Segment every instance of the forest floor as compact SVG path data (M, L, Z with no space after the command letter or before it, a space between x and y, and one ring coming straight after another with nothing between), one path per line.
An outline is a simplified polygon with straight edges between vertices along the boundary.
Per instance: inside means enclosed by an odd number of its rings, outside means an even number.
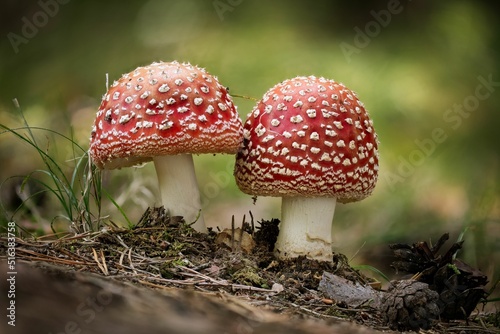
M302 257L286 260L276 259L272 251L278 232L277 221L247 222L233 229L205 234L194 231L178 217L169 217L163 209L148 209L136 226L129 228L107 225L99 231L74 234L56 238L17 239L15 247L17 272L15 285L16 297L16 331L1 331L5 333L34 331L49 333L98 333L105 332L138 333L369 333L414 330L424 333L499 333L500 312L485 312L480 303L466 320L431 321L420 328L403 328L387 320L387 315L370 300L355 306L327 296L319 288L326 271L359 286L377 286L377 282L349 266L347 259L342 254L333 254L333 262L320 262ZM6 238L1 239L0 258L7 258ZM3 291L9 290L9 281L2 280ZM8 272L5 261L1 260L2 272Z

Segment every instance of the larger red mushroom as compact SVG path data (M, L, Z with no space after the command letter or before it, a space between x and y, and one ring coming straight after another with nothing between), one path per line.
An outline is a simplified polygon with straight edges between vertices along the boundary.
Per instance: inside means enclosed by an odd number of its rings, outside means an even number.
M282 197L282 217L279 235L274 249L278 256L284 258L303 255L320 260L332 261L332 238L331 229L336 202L346 203L361 200L370 195L375 187L378 175L378 142L372 121L356 94L342 84L328 79L311 76L289 79L271 88L257 104L244 125L244 141L238 153L235 168L236 183L243 192L253 195Z
M201 68L186 63L170 62L157 62L150 65L138 68L115 81L104 96L100 105L91 134L90 155L94 163L101 169L113 169L141 164L153 160L158 178L162 203L173 215L181 215L189 223L197 221L193 226L198 231L206 231L201 209L201 202L191 154L212 153L235 154L242 140L242 123L227 89L219 83L216 77L211 75Z

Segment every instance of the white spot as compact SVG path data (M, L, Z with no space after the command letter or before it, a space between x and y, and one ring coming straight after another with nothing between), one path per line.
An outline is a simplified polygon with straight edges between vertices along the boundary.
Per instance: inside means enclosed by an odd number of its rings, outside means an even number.
M141 110L141 105L140 104L136 104L135 107L135 109L139 110L140 108Z
M188 125L188 129L194 131L197 129L197 124L195 123L191 123Z
M314 109L308 109L306 112L309 117L311 118L315 118L316 116L316 110Z
M183 84L183 80L179 78L175 80L174 83L178 86L182 85Z
M315 147L311 147L310 150L313 154L317 154L321 151L320 148Z
M154 123L151 121L143 121L142 124L143 122L143 127L146 128L152 128Z
M184 113L190 110L188 109L190 108L188 108L184 106L182 107L177 108L177 112L180 113Z
M290 132L286 131L284 131L283 134L284 137L287 138L291 138L292 136Z
M339 157L337 156L335 156L333 160L334 163L339 164L341 161Z
M299 149L300 149L300 144L296 142L293 142L291 146L294 148Z
M268 135L261 140L263 141L261 142L266 143L274 139L276 137L273 135L269 135L271 134Z
M333 100L338 100L338 95L336 94L332 94L331 97Z
M324 141L325 146L332 147L333 145L333 143L329 141Z
M281 155L285 156L286 154L287 156L290 151L288 148L284 147L281 152Z
M353 121L352 118L347 118L345 119L346 123L347 123L351 125L353 125Z
M184 94L181 94L180 97L181 101L189 99L188 98L188 96Z
M271 105L267 105L265 108L265 112L267 113L271 113L273 108L273 106Z
M298 108L296 107L301 107L303 106L303 102L299 100L297 100L293 105L293 107Z
M209 93L209 87L207 86L201 86L200 89L202 92L206 94ZM186 90L187 92L187 89Z
M292 156L291 155L290 160L292 163L297 163L298 161L298 157L296 156Z
M332 129L326 129L325 132L326 135L332 137L334 137L338 134Z
M341 163L345 166L349 166L351 165L351 161L347 158Z
M311 166L312 168L317 170L321 170L321 166L317 163L315 162L311 164Z
M120 117L119 122L121 124L126 124L128 122L134 117L135 113L133 112L127 115L124 115Z
M270 123L271 125L276 127L279 126L280 122L278 119L272 119Z
M260 124L255 128L255 132L259 138L261 136L266 132L266 128L261 124Z
M366 146L368 150L371 150L373 148L373 144L371 143L367 143Z
M330 161L332 160L329 154L327 153L323 153L320 159L320 161Z
M339 129L343 129L343 127L340 121L335 121L333 122L335 126Z
M125 99L126 104L127 103L131 103L133 101L133 97L129 96L128 95Z
M353 150L357 149L356 148L355 141L353 140L352 139L349 143L349 148Z
M328 106L331 105L327 102L329 101L323 100L322 103L323 106Z
M291 122L295 124L299 123L303 121L303 118L299 115L294 115L296 116L292 116L290 119Z
M211 105L210 105L206 108L205 112L209 114L213 114L215 110L213 106Z
M277 110L280 111L287 110L287 108L285 104L283 103L279 103L277 106Z
M343 140L339 140L338 142L337 140L336 146L340 148L343 147L345 147L346 146L344 141Z
M305 131L300 130L300 131L297 132L297 135L300 137L305 137L306 134Z
M222 103L218 103L218 106L221 111L226 111L227 109L227 105L226 105Z
M156 115L156 111L151 109L147 108L145 112L147 115Z
M118 100L120 95L120 92L115 92L113 95L113 100Z
M283 100L287 102L291 102L293 97L289 95L285 95L287 96L284 96Z
M172 105L176 103L175 99L171 97L172 98L170 98L166 101L167 105Z
M152 98L149 102L149 104L153 105L156 104L157 100L156 102L156 99Z
M203 98L198 97L194 99L194 104L198 106L202 104L203 102Z
M198 120L203 123L208 121L207 120L207 119L205 115L200 115L199 117L198 115Z
M170 89L170 87L166 84L162 84L158 89L159 92L161 93L165 93L169 91Z
M313 140L319 140L319 134L316 132L312 132L310 136L310 139Z
M155 85L158 81L158 80L154 78L150 80L149 83L151 85Z

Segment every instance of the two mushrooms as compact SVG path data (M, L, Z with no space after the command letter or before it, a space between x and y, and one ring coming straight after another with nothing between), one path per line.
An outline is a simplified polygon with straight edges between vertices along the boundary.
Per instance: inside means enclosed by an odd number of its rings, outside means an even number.
M331 228L336 202L346 203L360 200L370 195L376 184L378 173L377 137L368 114L354 92L335 81L312 76L295 78L281 82L269 90L257 104L243 126L228 90L205 70L187 63L159 62L134 70L115 81L103 98L91 134L90 155L94 163L101 169L115 169L153 161L157 173L162 203L173 215L180 215L198 231L204 232L206 228L201 212L201 203L191 154L214 153L236 154L235 175L237 185L243 192L253 195L282 197L282 218L275 253L282 258L304 255L315 259L331 261Z

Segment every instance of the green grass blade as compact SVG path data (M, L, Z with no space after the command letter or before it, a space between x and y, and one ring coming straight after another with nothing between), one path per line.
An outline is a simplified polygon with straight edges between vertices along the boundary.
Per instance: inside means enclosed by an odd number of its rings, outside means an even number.
M107 191L103 189L104 195L105 193L106 198L108 198L118 210L122 215L126 221L129 227L133 225L121 207L112 197Z
M378 269L372 266L368 265L356 265L351 267L354 269L359 270L368 270L373 272L383 278L385 281L390 282L390 279L382 272Z

